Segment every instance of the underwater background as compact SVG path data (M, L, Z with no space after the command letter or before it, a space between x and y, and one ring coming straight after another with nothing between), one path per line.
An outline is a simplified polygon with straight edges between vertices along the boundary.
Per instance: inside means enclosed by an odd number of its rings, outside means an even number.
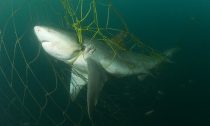
M114 78L106 83L100 97L99 102L96 107L96 116L93 121L90 121L87 115L86 104L86 88L83 89L75 102L71 102L68 92L68 85L70 77L68 66L59 61L55 61L52 57L48 56L40 47L33 32L34 25L44 25L55 26L67 29L65 23L62 5L59 0L1 0L0 3L0 91L0 126L88 126L92 125L99 126L181 126L209 126L210 124L210 34L210 0L120 0L112 0L112 4L122 16L126 22L130 33L134 34L145 44L159 51L163 51L172 48L180 48L180 51L175 54L171 59L172 63L164 64L156 71L153 76L140 81L134 77L129 77L120 79ZM102 4L96 4L99 6L99 15L107 15L107 10L100 8ZM112 25L118 25L118 20L116 20ZM97 0L102 3L107 0ZM110 19L116 19L111 14ZM84 0L86 4L89 0ZM103 18L99 21L104 22Z

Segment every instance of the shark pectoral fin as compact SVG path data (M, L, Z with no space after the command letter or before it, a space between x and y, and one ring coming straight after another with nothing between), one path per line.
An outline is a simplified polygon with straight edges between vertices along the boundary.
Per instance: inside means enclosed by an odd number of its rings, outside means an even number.
M107 79L106 73L105 73L104 69L95 62L89 58L87 59L88 69L88 77L87 94L87 98L88 114L90 119L92 117L92 113L97 103L100 92L102 89L104 84Z
M78 95L83 86L87 83L85 77L77 73L72 72L71 74L70 89L70 96L72 101L74 101Z

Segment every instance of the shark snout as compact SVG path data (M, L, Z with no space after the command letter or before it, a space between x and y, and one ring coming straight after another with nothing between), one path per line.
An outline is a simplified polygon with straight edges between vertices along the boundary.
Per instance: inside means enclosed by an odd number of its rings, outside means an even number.
M34 29L35 34L36 33L40 32L41 28L40 26L35 26Z
M42 36L41 31L41 27L39 26L34 26L34 32L36 36L40 43L41 42L42 42L43 37Z
M45 29L43 27L39 26L34 26L34 30L35 34L40 42L42 43L45 42L49 42L48 38L49 39L48 34L46 34Z

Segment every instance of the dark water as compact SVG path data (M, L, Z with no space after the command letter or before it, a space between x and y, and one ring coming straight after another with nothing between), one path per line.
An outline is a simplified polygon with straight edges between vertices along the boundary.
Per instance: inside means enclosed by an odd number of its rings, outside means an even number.
M143 0L139 1L135 0L113 1L113 5L121 14L125 20L131 33L135 34L139 38L146 44L160 51L175 47L179 47L181 49L171 60L175 63L165 64L155 73L155 77L148 77L143 81L139 81L134 77L120 79L112 78L105 86L96 109L94 120L92 122L88 119L86 109L86 89L84 88L75 103L70 101L68 93L64 88L68 88L69 74L67 70L67 66L58 61L55 61L41 50L39 57L35 62L30 65L36 76L35 78L31 72L27 72L26 64L21 51L22 49L28 63L38 54L40 48L34 35L32 30L35 25L49 25L58 26L64 28L65 24L61 19L63 16L63 10L59 1L32 0L28 1L2 0L0 3L0 28L1 32L0 55L0 120L0 126L32 126L55 125L59 126L78 125L87 126L89 125L104 126L110 125L115 126L190 126L206 126L210 125L210 83L209 79L210 71L210 0L173 0L169 1L165 0ZM56 80L54 71L50 63L54 64L56 73L63 76L63 80ZM21 50L18 45L15 52L15 42L23 35L24 37L20 40ZM14 71L9 58L14 59L14 51L15 57L14 63L18 72ZM106 15L106 11L102 9L99 14ZM11 16L12 12L15 15ZM15 33L18 33L16 37Z

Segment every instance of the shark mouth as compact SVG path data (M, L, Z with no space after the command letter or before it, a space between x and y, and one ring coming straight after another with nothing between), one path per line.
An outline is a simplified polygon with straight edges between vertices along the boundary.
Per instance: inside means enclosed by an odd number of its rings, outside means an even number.
M49 42L51 41L45 40L41 40L41 43Z

